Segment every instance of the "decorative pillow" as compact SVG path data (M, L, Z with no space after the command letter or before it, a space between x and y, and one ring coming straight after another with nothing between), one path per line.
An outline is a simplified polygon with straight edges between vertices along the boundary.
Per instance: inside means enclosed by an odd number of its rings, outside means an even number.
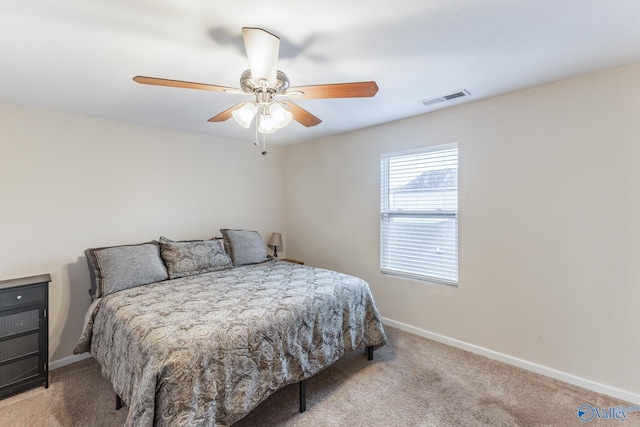
M260 234L256 231L219 229L223 236L225 248L230 256L234 266L253 264L264 262L270 259L267 255L266 248Z
M96 298L101 297L120 290L168 279L167 271L160 256L158 242L148 242L135 245L126 245L85 250L90 267L90 272L92 276L92 287ZM95 278L95 287L93 282Z
M169 278L172 279L209 272L230 268L233 266L231 260L222 247L218 240L195 241L190 241L176 242L164 237L160 237L160 253L167 269Z

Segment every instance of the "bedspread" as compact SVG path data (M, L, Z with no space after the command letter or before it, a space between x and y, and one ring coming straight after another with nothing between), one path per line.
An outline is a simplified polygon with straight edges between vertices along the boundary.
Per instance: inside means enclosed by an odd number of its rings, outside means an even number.
M379 315L367 283L360 279L332 271L283 262L273 261L150 284L117 292L101 299L91 313L75 352L89 351L101 366L103 375L112 382L115 391L129 407L127 426L227 426L240 419L267 397L283 386L310 377L335 362L344 352L371 345L384 345L386 339Z

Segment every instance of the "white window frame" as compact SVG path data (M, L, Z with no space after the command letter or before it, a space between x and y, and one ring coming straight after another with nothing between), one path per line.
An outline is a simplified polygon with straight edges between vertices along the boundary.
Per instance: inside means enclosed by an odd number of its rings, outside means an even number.
M459 152L457 143L443 145L432 146L416 150L388 153L384 153L381 157L381 192L380 196L381 204L380 231L380 263L381 273L418 280L457 286L458 282L458 203L457 199L458 189L458 182L456 173L455 198L455 204L451 195L447 203L443 202L442 208L422 210L412 209L394 209L390 206L391 202L390 191L390 159L437 152L448 152L455 149L455 166L457 170L459 163ZM394 234L392 230L392 220L400 218L415 219L417 223L424 219L432 220L445 219L450 223L455 224L455 235L452 240L450 232L445 235L449 244L448 253L439 261L437 251L435 257L431 255L428 262L423 263L413 260L408 255L406 259L398 260L398 253L403 252L402 245L396 243L404 237L401 232ZM435 165L431 165L431 171L439 168ZM396 242L395 247L391 242L395 236ZM422 242L424 250L429 244ZM443 269L439 271L440 263L442 263ZM426 223L423 227L430 227ZM429 263L431 267L424 266Z

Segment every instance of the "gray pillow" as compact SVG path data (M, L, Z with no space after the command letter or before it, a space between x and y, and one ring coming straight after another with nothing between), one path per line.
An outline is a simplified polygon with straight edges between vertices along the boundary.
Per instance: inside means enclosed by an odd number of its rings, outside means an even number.
M95 277L96 284L95 297L103 297L114 292L133 287L168 279L167 271L161 259L157 241L135 245L127 245L87 250L86 252Z
M253 264L264 262L270 259L267 255L265 246L260 234L256 231L219 229L223 236L225 248L230 256L234 266Z
M204 273L226 269L232 267L232 261L222 247L220 242L216 240L177 242L171 240L164 237L160 237L160 253L167 269L169 278L172 279Z

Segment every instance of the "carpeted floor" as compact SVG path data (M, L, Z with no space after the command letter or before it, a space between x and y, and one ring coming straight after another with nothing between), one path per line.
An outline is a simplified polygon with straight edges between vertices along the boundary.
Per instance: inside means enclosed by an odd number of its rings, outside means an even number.
M307 411L301 415L298 411L298 385L282 388L235 425L236 427L261 426L524 426L618 425L619 420L593 418L588 424L578 418L577 411L581 405L588 404L595 408L606 408L630 404L451 347L394 328L386 327L390 343L374 353L374 361L368 362L361 351L347 354L330 368L307 380ZM51 372L49 389L36 388L0 401L0 427L33 426L105 426L123 426L128 408L115 411L115 395L109 383L101 376L99 367L92 358ZM640 425L640 411L628 414L626 425Z

